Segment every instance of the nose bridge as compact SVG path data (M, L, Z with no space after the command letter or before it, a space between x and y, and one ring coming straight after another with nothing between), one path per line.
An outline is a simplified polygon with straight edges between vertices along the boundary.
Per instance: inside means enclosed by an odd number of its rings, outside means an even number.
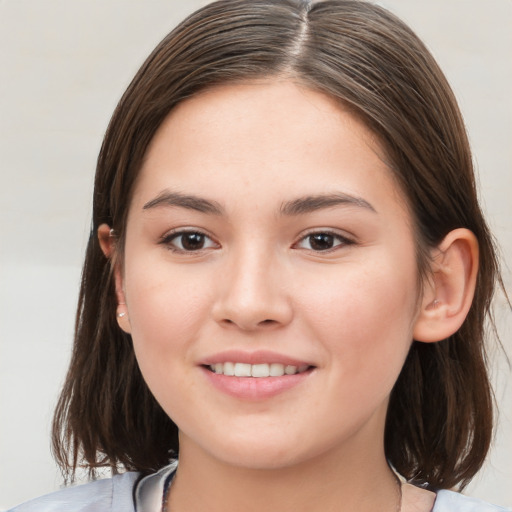
M265 326L266 327L286 324L291 318L291 307L283 280L283 269L278 255L263 244L256 244L252 243L242 246L231 254L226 262L225 275L220 277L221 286L219 292L215 309L215 316L218 321L229 324L234 324L245 330L251 330Z

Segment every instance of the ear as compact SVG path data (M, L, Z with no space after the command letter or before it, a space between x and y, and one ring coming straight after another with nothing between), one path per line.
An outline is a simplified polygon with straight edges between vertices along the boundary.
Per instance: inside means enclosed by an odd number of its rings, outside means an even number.
M113 272L115 283L115 288L117 303L116 319L119 326L123 331L129 334L131 333L131 327L129 319L128 310L126 303L123 282L123 278L119 263L116 260L116 237L113 230L106 224L101 224L98 229L98 238L101 249L106 258L110 260L113 268Z
M478 269L479 256L478 243L474 234L469 229L459 228L448 233L439 246L432 251L432 272L428 281L424 283L423 296L420 310L414 326L413 336L415 340L423 342L436 342L447 338L456 332L464 322L470 308L475 291Z

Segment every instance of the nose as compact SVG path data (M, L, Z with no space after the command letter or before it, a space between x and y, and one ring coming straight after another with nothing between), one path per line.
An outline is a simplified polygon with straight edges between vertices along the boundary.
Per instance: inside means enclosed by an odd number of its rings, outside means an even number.
M212 311L215 320L226 327L236 327L245 331L251 331L273 329L284 326L291 321L293 314L289 291L283 271L276 258L257 250L246 249L243 255L234 256L230 261L226 262L226 267L218 278L218 292Z

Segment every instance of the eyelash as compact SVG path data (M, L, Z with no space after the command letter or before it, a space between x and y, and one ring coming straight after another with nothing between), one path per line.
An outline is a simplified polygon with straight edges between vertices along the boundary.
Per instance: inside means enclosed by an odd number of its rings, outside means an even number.
M304 247L304 249L313 253L318 254L328 254L337 250L342 247L352 245L356 242L336 232L327 229L323 230L321 229L312 231L302 236L293 246L295 247L300 246L300 244L310 239L310 245L311 243L311 237L317 236L324 236L331 237L333 241L339 241L332 247L321 250L316 250L312 248L308 248Z
M200 230L192 229L183 229L166 234L162 239L160 243L164 245L171 251L175 253L186 254L200 254L204 251L219 247L219 244L213 240L210 236ZM299 240L292 245L292 248L300 248L300 245L308 240L311 246L311 237L317 236L330 237L330 241L336 243L331 248L315 250L312 247L301 247L310 252L317 254L328 254L337 250L341 247L353 245L357 242L331 230L325 230L318 230L312 231L301 236ZM181 247L177 247L172 243L176 240L187 235L196 235L202 238L203 244L208 243L209 247L201 247L197 249L187 249L183 247L183 237L181 243Z
M198 249L194 250L188 250L183 247L183 238L181 243L182 247L181 248L173 246L173 241L187 235L197 235L201 237L205 240L209 240L212 246L219 246L210 236L203 232L199 230L193 229L182 229L175 231L171 232L163 236L160 243L164 245L171 251L176 253L187 254L201 253L203 251L211 249L213 247L202 247Z

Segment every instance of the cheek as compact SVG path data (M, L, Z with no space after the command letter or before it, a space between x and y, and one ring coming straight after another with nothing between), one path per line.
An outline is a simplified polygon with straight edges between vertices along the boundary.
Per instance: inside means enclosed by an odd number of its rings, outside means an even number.
M337 373L361 384L378 380L387 388L391 387L400 371L412 341L412 336L416 307L416 270L414 265L396 267L382 260L366 266L353 265L330 277L329 285L321 289L313 284L302 283L303 310L307 312L306 325L315 332L309 334L316 336L323 344L330 356L328 364L336 367Z
M138 361L143 371L145 366L158 367L161 361L177 361L176 354L180 352L181 359L187 356L186 349L190 341L197 339L204 320L210 309L211 298L207 290L199 285L202 278L195 273L187 278L187 273L182 270L178 272L171 266L165 263L152 262L147 264L135 257L137 264L132 265L127 261L126 270L125 293L129 312L132 337ZM166 353L173 357L166 358Z
M143 376L153 395L167 413L173 417L181 418L191 406L190 400L182 398L198 396L194 389L195 381L190 373L192 367L194 342L201 337L201 329L209 309L210 297L192 281L170 271L168 265L132 268L126 283L126 299L129 311L132 337L136 358ZM179 393L172 392L179 389Z

